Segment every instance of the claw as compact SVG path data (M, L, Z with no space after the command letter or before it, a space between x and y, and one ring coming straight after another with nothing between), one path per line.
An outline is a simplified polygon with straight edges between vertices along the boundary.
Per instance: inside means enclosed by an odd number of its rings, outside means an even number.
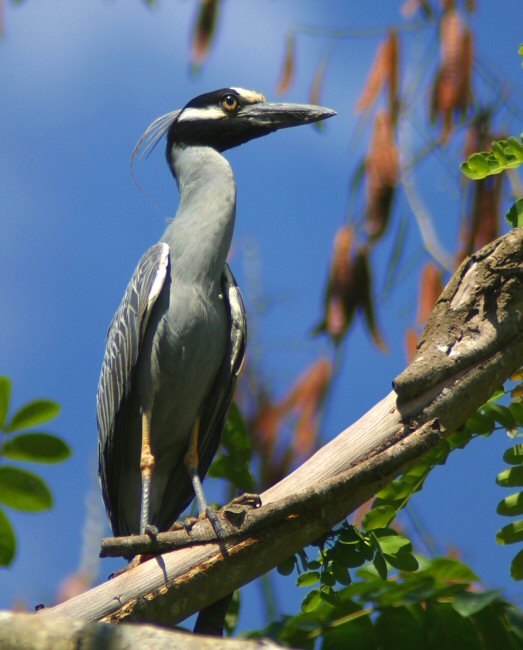
M154 541L159 533L159 529L156 526L151 524L147 524L144 530L144 534L148 535Z

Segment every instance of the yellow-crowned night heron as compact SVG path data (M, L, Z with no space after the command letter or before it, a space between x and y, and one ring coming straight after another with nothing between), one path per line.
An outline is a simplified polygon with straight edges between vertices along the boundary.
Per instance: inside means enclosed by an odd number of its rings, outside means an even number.
M199 510L210 515L201 484L217 448L233 389L243 359L246 337L246 321L241 295L226 261L235 221L235 184L232 170L221 152L279 129L314 122L335 115L331 110L310 105L269 104L261 94L239 88L227 88L196 97L183 108L155 120L136 146L140 152L151 148L166 134L167 140L166 158L180 190L180 203L176 216L168 225L159 243L151 247L140 260L109 328L97 396L97 419L99 438L99 471L105 505L115 535L135 534L153 527L166 531L196 494Z

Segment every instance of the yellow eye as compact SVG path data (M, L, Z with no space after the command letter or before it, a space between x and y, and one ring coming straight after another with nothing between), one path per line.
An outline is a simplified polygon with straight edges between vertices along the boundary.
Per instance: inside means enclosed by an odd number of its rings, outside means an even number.
M226 94L221 100L221 104L222 108L228 112L232 112L236 111L239 106L239 101L236 96L231 94Z

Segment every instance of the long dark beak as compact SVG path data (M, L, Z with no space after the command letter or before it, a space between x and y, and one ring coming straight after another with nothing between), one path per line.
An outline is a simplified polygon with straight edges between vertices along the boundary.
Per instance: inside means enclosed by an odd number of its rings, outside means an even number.
M241 120L245 120L254 127L259 127L263 129L274 130L306 124L324 120L336 115L336 112L328 108L312 105L284 103L259 103L242 107L237 114L237 119Z

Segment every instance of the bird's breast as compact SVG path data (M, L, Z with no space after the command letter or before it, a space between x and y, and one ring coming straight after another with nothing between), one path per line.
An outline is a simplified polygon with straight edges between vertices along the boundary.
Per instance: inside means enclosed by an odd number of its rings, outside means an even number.
M156 323L152 323L150 346L150 365L144 372L149 373L154 392L152 399L152 439L159 447L174 442L173 438L183 440L201 411L228 352L228 318L223 299L217 289L207 289L201 286L190 286L180 285L171 287L168 299L158 313Z

